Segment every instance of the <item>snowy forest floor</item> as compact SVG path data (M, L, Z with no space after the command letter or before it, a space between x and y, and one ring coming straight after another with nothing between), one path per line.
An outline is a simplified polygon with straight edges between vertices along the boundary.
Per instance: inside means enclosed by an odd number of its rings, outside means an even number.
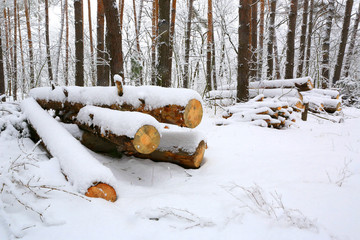
M170 163L160 163L129 157L118 158L92 153L100 161L112 170L118 181L120 191L116 202L112 203L99 199L90 199L77 195L62 174L57 159L50 159L37 148L33 151L34 143L26 138L20 140L9 135L0 136L0 239L69 239L209 239L338 239L359 239L360 230L360 109L344 108L345 123L334 123L309 116L307 123L298 119L296 124L289 129L278 130L253 126L247 123L242 123L225 126L214 126L217 118L209 108L198 129L206 133L208 144L202 167L196 170L186 170Z

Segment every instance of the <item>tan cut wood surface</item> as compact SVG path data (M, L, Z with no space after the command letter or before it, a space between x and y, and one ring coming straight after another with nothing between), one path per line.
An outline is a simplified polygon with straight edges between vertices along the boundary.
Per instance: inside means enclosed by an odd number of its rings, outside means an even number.
M137 152L144 154L149 154L154 151L156 150L160 143L160 135L156 128L154 126L148 125L144 125L137 131L134 137L134 140L132 141L133 145Z
M107 184L101 183L99 183L89 188L85 194L87 197L98 198L102 198L108 201L115 202L117 198L116 192L114 189L114 188Z

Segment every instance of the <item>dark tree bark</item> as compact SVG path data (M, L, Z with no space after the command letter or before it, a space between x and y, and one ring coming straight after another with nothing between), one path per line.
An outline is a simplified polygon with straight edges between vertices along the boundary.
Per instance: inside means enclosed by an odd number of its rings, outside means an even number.
M188 14L186 26L185 39L185 56L184 67L183 86L185 88L189 88L189 62L190 48L191 28L192 18L193 4L193 0L189 0L188 3L189 4L188 9Z
M350 64L352 57L354 53L354 48L355 46L358 29L359 24L360 20L360 4L359 2L359 7L357 13L355 17L355 20L352 31L348 49L347 54L347 55L344 66L344 72L345 77L348 77L349 73Z
M105 15L104 10L103 0L98 0L97 3L97 56L97 85L100 86L108 86L109 84L108 78L106 78L104 70L105 64L105 38L104 19Z
M5 96L1 97L1 96L5 94L5 83L4 66L3 56L2 45L2 36L1 32L2 30L0 27L0 101L5 101Z
M273 47L275 40L275 27L276 7L277 1L275 0L270 0L270 10L269 31L269 38L267 48L267 62L268 66L267 73L267 78L269 79L273 79L274 56L273 51Z
M257 74L259 79L262 79L262 73L263 59L263 55L264 37L264 20L265 4L265 0L260 0L260 14L259 33L259 53L258 60L259 58L258 65L258 70L257 68L258 73Z
M332 23L334 15L335 5L335 0L329 0L327 16L325 26L325 34L323 38L322 51L322 73L321 86L324 90L328 87L329 81L329 61L330 43L330 39L332 27Z
M298 1L296 0L291 0L290 6L289 21L289 27L287 37L287 45L286 58L285 75L285 79L290 79L294 78L294 67L295 47L295 39L296 27L297 9Z
M310 71L309 71L310 66L311 48L312 37L313 25L313 16L314 0L310 0L310 4L309 21L308 25L307 42L307 46L305 60L305 75L309 75Z
M255 79L256 77L258 64L257 63L257 46L258 42L257 41L257 28L258 30L257 21L257 14L258 16L257 4L258 0L252 0L251 11L251 56L250 73L250 77L251 79Z
M237 101L243 102L248 101L249 97L249 93L248 89L249 85L249 68L248 63L250 55L250 48L249 44L250 28L249 29L250 21L250 15L251 9L250 7L252 0L239 0L239 20L238 43L238 64L237 87Z
M306 44L306 36L307 28L308 12L308 8L309 0L304 0L303 3L302 25L301 27L300 46L299 59L299 63L297 73L297 77L301 77L303 74L304 60Z
M170 0L159 0L159 20L158 24L159 32L158 55L158 64L157 68L158 76L158 83L157 85L165 87L171 87L171 69L169 69L170 65L169 45L170 43L169 35L170 25L169 20L170 22Z
M28 0L24 0L25 13L26 19L27 31L28 43L29 53L29 57L30 63L29 61L30 73L30 88L33 88L34 86L35 81L34 80L34 66L33 47L32 39L31 26L30 15L29 11L28 4L27 5Z
M75 20L75 62L76 60L75 69L75 85L78 86L84 86L84 52L83 31L83 0L74 0L74 8L75 14L74 12Z
M122 78L124 80L123 58L122 53L122 34L121 34L119 10L117 9L116 0L103 0L105 12L106 21L108 30L107 34L109 38L110 46L109 53L110 51L110 62L112 80L115 74L119 74Z
M335 70L333 78L333 84L334 84L340 79L345 51L348 39L349 28L350 24L352 8L354 0L347 0L346 2L345 13L342 30L341 39L341 40L337 57L337 61L335 66Z
M54 88L53 77L52 67L51 58L50 48L49 31L49 15L48 11L49 7L48 4L48 0L45 0L45 29L46 47L47 63L48 69L48 73L49 81L52 87L53 88Z

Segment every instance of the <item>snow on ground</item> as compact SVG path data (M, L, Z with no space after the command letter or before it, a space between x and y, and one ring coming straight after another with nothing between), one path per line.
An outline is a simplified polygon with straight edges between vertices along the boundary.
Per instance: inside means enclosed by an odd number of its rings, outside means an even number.
M129 157L118 159L93 153L95 157L112 170L120 189L119 198L114 204L100 199L89 199L77 194L61 173L58 161L54 158L50 159L37 147L28 139L19 140L1 133L0 142L0 239L9 239L20 237L27 240L40 239L196 239L340 239L358 239L360 230L360 110L345 109L345 123L338 124L312 117L306 122L298 121L295 127L284 130L263 128L244 123L216 127L212 109L208 111L198 129L206 134L208 146L202 168L195 170L186 170L170 163L160 163Z

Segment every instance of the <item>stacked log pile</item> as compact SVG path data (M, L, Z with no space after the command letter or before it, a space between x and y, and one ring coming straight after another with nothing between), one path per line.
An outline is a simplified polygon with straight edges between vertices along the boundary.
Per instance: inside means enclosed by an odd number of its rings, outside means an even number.
M53 90L49 88L39 88L31 90L30 95L46 110L53 109L63 122L76 124L84 131L81 142L90 149L100 152L110 152L115 151L130 156L174 163L187 168L198 168L201 164L206 146L205 140L200 133L190 128L194 128L200 123L203 112L200 95L195 91L187 89L175 89L150 86L135 87L118 85L122 88L120 93L118 87L60 87Z
M231 124L235 122L251 122L252 124L264 127L270 127L280 129L285 127L289 127L291 124L295 122L295 117L293 112L293 108L289 106L288 102L283 102L276 99L268 98L264 98L264 95L259 95L248 102L235 104L234 106L226 107L223 116L224 119L218 122L217 125L226 125Z
M287 103L292 107L294 111L303 111L305 107L305 103L309 103L309 110L315 112L322 112L333 113L341 110L341 101L339 98L339 92L335 90L331 90L315 89L313 85L313 80L309 77L281 80L267 80L249 83L249 95L251 99L260 94L264 95L265 98L274 98ZM209 92L207 97L211 104L215 104L223 106L228 106L236 103L236 96L237 92L235 83L230 85L225 85L218 88L219 90Z

